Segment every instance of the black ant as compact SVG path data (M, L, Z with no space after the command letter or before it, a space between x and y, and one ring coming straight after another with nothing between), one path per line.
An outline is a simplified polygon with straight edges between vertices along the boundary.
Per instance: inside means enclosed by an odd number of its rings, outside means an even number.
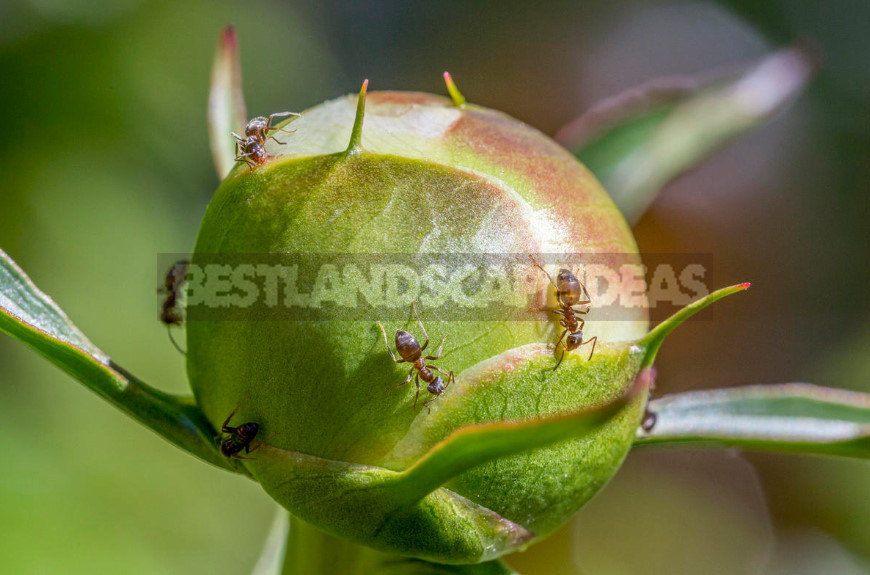
M561 356L554 369L558 368L568 351L573 351L581 346L593 342L589 357L591 361L597 341L597 336L593 337L586 341L582 340L582 329L585 324L585 319L576 317L576 315L586 315L590 310L575 310L574 305L591 305L591 299L585 287L569 269L560 269L555 283L549 273L530 256L533 264L544 272L552 285L556 288L557 300L560 310L547 309L548 312L563 316L559 323L565 328L555 346L557 348L567 333L568 335ZM581 294L585 294L587 299L581 300Z
M252 422L243 423L237 427L229 427L230 421L237 411L239 407L238 405L224 422L221 428L221 434L229 434L225 437L218 436L220 443L220 450L223 455L228 458L243 459L250 459L238 455L243 449L247 455L260 446L258 445L251 449L251 444L259 432L259 424Z
M164 286L158 289L158 293L166 293L166 297L163 302L160 317L160 321L167 326L169 337L171 341L178 351L185 354L174 338L172 332L172 326L182 326L184 319L183 311L178 300L180 289L185 280L189 263L187 260L181 260L174 263L167 272L164 281Z
M245 129L245 138L233 132L232 134L236 139L236 161L244 161L252 168L264 163L268 157L265 150L266 141L270 138L280 144L284 144L273 135L269 137L269 132L280 131L287 133L293 132L272 126L272 122L274 118L292 115L299 116L299 114L288 112L274 113L267 117L255 117L248 122Z
M398 364L407 362L412 364L408 377L403 383L398 384L396 388L406 385L414 378L417 390L415 396L414 409L416 409L420 391L420 379L427 383L426 391L435 396L423 402L423 406L427 408L427 412L431 412L428 405L440 396L446 389L449 384L456 381L452 370L448 373L435 366L427 366L425 360L438 360L441 356L444 342L448 336L443 337L435 355L422 357L422 353L429 344L428 335L417 313L415 302L412 302L412 309L421 330L426 340L421 347L416 338L408 332L401 330L396 331L395 342L396 348L402 359L397 359L389 345L385 329L380 321L378 324L383 334L386 347L393 361ZM434 374L432 369L448 377L446 383L442 377Z

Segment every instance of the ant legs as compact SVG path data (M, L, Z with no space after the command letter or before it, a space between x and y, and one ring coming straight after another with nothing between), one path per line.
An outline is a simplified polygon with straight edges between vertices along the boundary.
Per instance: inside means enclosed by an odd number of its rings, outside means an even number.
M273 119L279 117L294 116L298 117L302 115L298 113L288 112L282 112L278 113L275 113L268 116L267 123L267 129L280 129L278 128L273 128L272 123Z
M186 353L180 346L175 339L173 334L172 332L171 325L167 325L168 332L169 338L171 342L178 351L184 355L186 355Z
M558 290L558 287L548 272L539 264L537 262L531 254L528 255L530 259L534 265L544 272L551 284Z
M566 328L562 333L559 339L556 344L555 343L554 349L558 348L559 345L562 341L564 337L568 332L569 330Z
M585 345L591 342L592 346L589 357L587 361L592 359L594 352L595 347L597 343L597 335L585 341L581 341L578 347ZM558 368L565 356L567 349L563 348L563 352L559 360L553 370L554 371ZM569 330L565 329L557 342L555 347L557 348L566 334L567 334ZM580 321L583 322L582 318ZM582 324L580 327L582 328Z
M455 379L454 372L451 370L449 373L440 368L434 366L430 366L430 368L448 377L444 387L444 392L448 388L451 383L455 383ZM423 402L422 407L426 407L427 413L431 413L431 408L428 406L442 395L438 394ZM416 401L415 406L416 408Z
M409 372L408 376L405 381L394 387L398 388L403 386L409 383L413 377L415 372L415 368L412 366Z
M566 351L563 347L563 352L559 360L553 370L554 371L558 368L564 358L566 354L567 349Z
M387 337L386 332L381 322L377 321L378 325L382 331L385 343L387 350L391 356L394 363L400 364L406 361L403 359L397 359L392 350L389 344Z
M265 130L266 132L271 131L278 131L286 133L292 133L296 130L284 130L284 129L272 126L273 119L280 117L293 116L299 117L301 114L290 112L281 112L279 113L272 114L268 117L267 124ZM272 136L272 140L273 139L280 144L284 145L284 143L278 140Z
M427 356L423 359L428 360L435 360L440 359L444 343L449 336L449 334L444 336L440 343L437 352L433 355Z
M384 396L388 395L395 389L402 387L410 382L413 377L416 369L412 366L409 372L408 376L405 381L393 387L387 389L387 391L383 394Z
M232 411L223 424L221 430L224 433L232 433L234 428L227 427L229 423L238 410L241 404L241 400L233 411Z
M443 375L447 376L447 381L445 384L445 391L451 382L455 382L455 378L454 373L452 370L449 373L442 369L438 367L434 366L428 366L433 370L437 371Z
M243 161L250 167L253 169L257 167L256 162L249 157L253 154L248 153L246 154L239 154L234 158L236 162Z
M591 360L592 356L594 352L595 346L597 342L597 336L595 336L584 342L581 342L581 346L589 343L592 342L592 347L588 360Z
M416 309L416 302L412 300L412 308L414 315L417 320L418 324L426 339L426 341L421 347L421 351L426 349L428 345L429 341L428 335L420 319Z

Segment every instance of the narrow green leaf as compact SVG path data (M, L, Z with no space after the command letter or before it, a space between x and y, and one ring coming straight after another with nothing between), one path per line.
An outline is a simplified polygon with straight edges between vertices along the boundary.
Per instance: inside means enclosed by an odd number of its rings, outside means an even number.
M290 529L290 518L288 512L282 508L278 507L263 548L251 575L281 575L285 557Z
M645 356L641 367L651 367L660 347L666 337L675 329L690 317L711 304L725 297L749 288L749 282L720 289L685 307L669 318L661 322L637 343L645 350Z
M419 460L400 474L401 481L409 499L418 499L466 470L491 460L512 455L567 439L580 437L596 429L624 408L636 397L648 390L652 381L652 371L643 369L627 392L613 401L592 409L521 421L505 421L467 426L454 432L435 446Z
M650 402L650 410L658 417L651 432L638 431L636 445L688 443L703 443L774 451L870 458L870 394L827 388L802 383L776 384L682 393L664 397Z
M814 63L805 51L794 47L773 53L743 73L689 78L662 78L604 101L560 131L556 138L576 154L600 179L630 223L637 221L661 189L671 181L700 163L739 135L760 125L784 108L801 92L812 75Z
M174 396L153 389L124 370L88 340L75 326L53 300L39 290L20 268L0 249L0 330L23 342L86 386L172 443L213 464L227 469L238 470L233 464L221 455L214 441L215 432L191 397Z
M210 143L213 159L218 176L222 179L231 171L235 163L236 140L232 133L235 132L243 136L246 123L246 109L242 87L240 62L237 36L234 27L228 26L223 31L217 46L213 64L208 105L208 119Z

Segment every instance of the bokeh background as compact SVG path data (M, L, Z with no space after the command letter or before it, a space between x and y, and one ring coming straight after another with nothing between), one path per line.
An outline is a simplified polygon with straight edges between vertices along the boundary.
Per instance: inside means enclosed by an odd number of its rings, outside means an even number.
M366 76L374 88L444 92L440 73L449 69L470 101L503 110L551 134L598 100L653 78L750 62L776 47L808 40L824 54L824 64L807 93L788 111L668 187L635 229L642 252L705 252L715 255L717 285L752 281L752 290L719 305L714 320L691 322L672 335L659 358L659 392L800 380L870 392L870 34L870 4L862 0L685 2L636 0L527 2L517 1L396 0L375 2L299 1L0 0L0 244L98 345L141 378L170 391L186 391L184 364L157 320L157 254L188 252L217 181L209 156L205 110L212 53L221 27L232 22L239 30L245 91L250 115L302 109L357 88ZM254 483L198 462L120 414L19 343L3 335L0 345L0 573L245 574L253 566L274 511L273 505ZM870 574L870 463L731 451L635 451L610 486L556 536L510 560L528 574Z

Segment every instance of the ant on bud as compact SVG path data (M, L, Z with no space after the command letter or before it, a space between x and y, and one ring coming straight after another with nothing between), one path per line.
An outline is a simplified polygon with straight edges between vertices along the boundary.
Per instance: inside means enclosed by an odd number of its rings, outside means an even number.
M530 259L534 265L544 272L551 284L555 287L559 309L557 310L547 308L546 311L554 314L561 315L560 325L565 328L555 346L557 348L568 333L561 357L554 368L554 372L558 368L568 351L572 351L585 344L592 343L589 359L591 360L597 341L597 335L583 342L582 328L585 324L585 320L575 316L587 314L590 310L576 310L573 306L584 305L591 305L591 299L585 287L569 269L560 269L555 282L547 271L530 255ZM584 293L587 299L580 300Z
M252 450L251 445L258 433L260 425L258 423L250 422L244 423L236 427L228 426L231 420L238 410L241 404L241 401L227 418L221 428L221 434L215 440L219 440L220 450L225 457L233 459L251 459L240 456L239 454L243 449L247 455L259 447L259 442ZM228 434L225 438L222 434Z
M411 363L412 366L405 381L397 385L396 388L407 385L413 377L417 389L413 408L416 409L420 391L420 378L427 384L426 390L434 396L422 403L431 414L431 410L428 405L443 394L449 384L456 381L452 370L448 373L435 366L427 366L425 360L438 360L441 356L444 342L448 336L444 336L435 355L422 357L422 353L429 344L428 335L417 313L415 302L412 302L412 310L420 328L426 340L421 347L416 338L408 332L403 330L396 330L395 341L396 348L402 359L397 359L388 342L386 332L381 322L377 322L383 334L386 348L395 363ZM433 370L447 376L446 382L442 377L434 374Z
M178 300L181 287L184 284L189 264L188 260L181 260L174 263L167 272L164 281L164 285L158 289L158 293L165 293L166 297L163 302L160 317L160 321L167 326L169 337L173 345L183 354L185 353L175 340L172 331L172 326L181 326L184 321L184 316L182 308Z
M233 132L232 134L236 139L236 153L235 162L243 161L253 168L264 163L268 157L265 150L266 140L271 139L280 144L284 144L273 135L269 136L270 132L277 131L292 133L293 131L286 130L273 126L272 123L275 118L289 116L299 116L300 114L289 112L274 113L266 117L255 117L248 122L245 129L245 136L243 137Z

